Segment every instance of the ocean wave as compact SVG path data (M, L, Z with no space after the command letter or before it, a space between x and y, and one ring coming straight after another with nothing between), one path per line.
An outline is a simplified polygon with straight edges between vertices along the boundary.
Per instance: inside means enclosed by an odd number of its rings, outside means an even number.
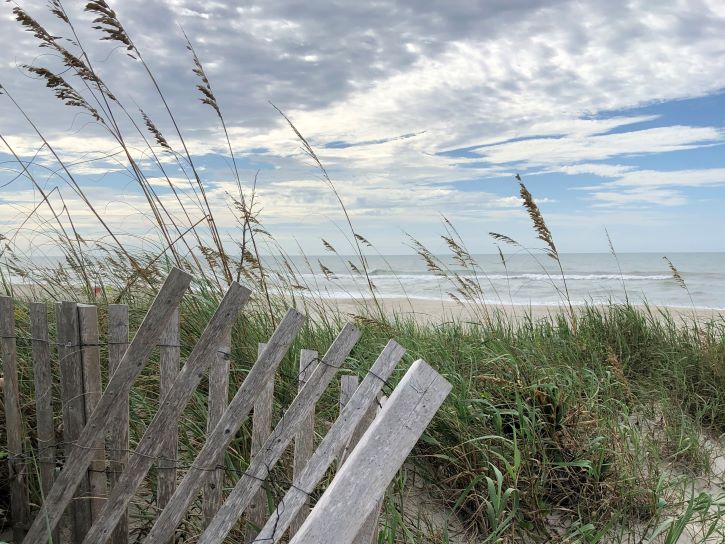
M671 275L661 274L630 274L593 273L589 274L565 274L565 280L570 281L600 281L604 280L625 281L662 281L671 279ZM380 269L374 269L368 273L378 279L386 279L419 281L423 279L434 279L438 280L442 277L426 271L402 271L398 272ZM484 282L488 280L505 280L558 281L562 278L556 273L549 275L543 273L512 273L510 274L478 274L479 281ZM336 274L338 278L359 277L357 274L351 275L345 272ZM324 278L323 274L304 274L302 276ZM463 276L474 276L469 272L453 272Z

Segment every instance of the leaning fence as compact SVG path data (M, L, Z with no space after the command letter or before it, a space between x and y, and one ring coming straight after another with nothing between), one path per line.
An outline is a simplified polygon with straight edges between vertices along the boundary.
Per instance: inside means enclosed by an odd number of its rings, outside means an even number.
M274 375L304 323L304 315L290 308L267 341L259 346L257 359L230 400L229 382L231 329L251 292L233 282L187 359L180 366L179 304L192 279L187 273L173 268L134 336L129 340L129 317L126 305L108 305L106 369L102 369L98 308L66 301L55 305L56 342L50 338L46 303L31 303L28 308L31 330L36 428L30 433L24 424L19 391L13 298L0 297L0 344L4 376L4 403L12 529L15 542L22 543L125 544L130 541L129 505L154 464L156 468L155 505L158 512L142 543L174 543L184 517L200 495L204 530L198 537L184 536L184 542L221 543L243 519L246 542L276 543L287 537L290 543L369 544L377 540L378 517L385 490L448 393L451 385L421 359L412 364L388 398L382 396L383 386L406 351L391 339L359 383L356 376L341 376L339 414L315 449L315 407L362 334L352 323L343 327L324 355L303 348L299 355L299 392L273 427ZM129 396L153 349L159 349L159 407L133 450L129 449ZM204 376L209 376L206 440L182 476L177 471L179 419ZM253 420L249 463L229 491L225 490L224 453L250 414ZM289 445L294 444L292 479L278 505L270 505L264 485ZM58 353L63 440L56 442L51 353L54 344ZM337 473L314 505L310 497L336 461ZM38 478L43 504L31 506L28 491L31 475ZM109 376L104 389L102 375Z

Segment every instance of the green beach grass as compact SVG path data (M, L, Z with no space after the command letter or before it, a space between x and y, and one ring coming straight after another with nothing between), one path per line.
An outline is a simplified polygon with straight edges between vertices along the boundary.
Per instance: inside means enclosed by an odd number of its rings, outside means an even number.
M357 317L365 333L341 372L363 375L389 337L397 339L409 352L386 388L388 392L413 359L425 358L455 386L452 392L388 492L380 522L380 542L648 542L659 529L663 542L676 542L680 528L698 533L693 542L720 541L725 534L725 498L722 494L722 472L716 475L715 456L722 456L725 427L725 342L722 322L694 325L627 306L588 307L577 315L577 334L573 334L566 315L553 319L461 323L422 326L411 319ZM283 363L276 379L274 417L278 418L297 391L297 355L302 347L324 352L346 317L327 313L326 319L308 323ZM242 315L234 331L231 388L239 387L256 355L257 343L266 339L275 325L264 306L256 303ZM180 434L180 465L190 464L205 438L207 385L203 382L182 418ZM132 392L131 444L140 438L158 403L157 359L155 355ZM19 302L17 312L22 398L29 449L32 445L34 420L28 320L25 306ZM182 358L200 335L217 302L216 296L200 291L186 298L182 314ZM241 429L226 456L227 486L231 486L248 461L250 423ZM152 472L136 499L132 525L139 538L152 525L154 477ZM337 414L337 386L331 387L317 408L318 441ZM268 488L269 504L277 504L290 480L292 455L285 455ZM193 508L182 529L187 538L199 533L199 508ZM139 324L149 300L137 299L131 306L132 332ZM39 502L37 474L32 481L34 503ZM242 537L240 531L230 534L230 542Z

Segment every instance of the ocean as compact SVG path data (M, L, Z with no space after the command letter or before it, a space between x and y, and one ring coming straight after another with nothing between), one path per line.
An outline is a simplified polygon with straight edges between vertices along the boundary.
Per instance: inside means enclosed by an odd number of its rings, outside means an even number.
M725 310L725 253L672 253L667 255L682 276L688 289L683 289L675 280L661 253L623 253L615 256L605 253L578 253L562 254L561 258L570 298L573 304L624 302L662 306ZM451 271L475 281L482 289L484 302L491 304L535 306L558 305L565 301L563 284L556 262L545 255L532 256L525 253L505 255L505 266L498 254L474 255L477 274L463 268L449 257L439 256L441 263ZM449 293L456 293L454 284L428 270L424 261L417 255L366 256L367 268L378 297L390 299L406 298L435 300L450 299ZM321 256L289 257L292 267L296 270L298 282L309 289L298 294L331 299L370 298L370 292L365 277L351 268L349 261L361 270L359 257L328 254ZM64 261L59 257L42 257L36 263L40 269ZM270 269L284 270L278 258L266 257L261 260ZM13 283L25 283L27 279L15 277L11 274L9 278ZM320 264L333 274L323 274Z
M560 255L571 301L575 304L622 302L628 299L633 304L649 303L653 305L710 309L725 309L725 253L672 253L667 255L682 276L687 288L683 289L674 279L671 271L660 253L622 253L615 256L605 253L573 253ZM544 255L533 256L523 253L505 256L505 266L498 254L473 255L477 265L477 277L448 258L439 257L450 270L476 280L483 290L483 299L486 303L512 305L557 305L564 300L562 278L555 261ZM455 292L455 286L448 280L427 270L425 262L417 255L366 256L368 272L378 295L383 298L398 298L403 297L438 300L449 297L448 292ZM348 260L361 269L358 257L328 255L292 259L306 285L318 296L329 298L361 298L370 296L365 277L351 270ZM334 277L322 273L318 261L330 270Z

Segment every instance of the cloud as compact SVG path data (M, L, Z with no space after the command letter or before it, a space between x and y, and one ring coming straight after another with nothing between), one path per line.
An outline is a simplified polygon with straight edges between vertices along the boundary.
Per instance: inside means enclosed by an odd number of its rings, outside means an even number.
M273 0L245 4L191 0L127 0L111 3L141 50L165 94L188 147L221 211L225 215L224 190L232 175L220 156L227 147L215 113L199 101L191 60L178 27L183 27L197 50L222 109L244 180L249 185L259 168L257 189L265 221L279 225L337 217L336 201L319 179L294 134L269 104L271 100L285 112L315 148L359 222L365 227L384 217L397 225L418 224L437 212L471 218L476 216L515 220L515 186L484 182L509 177L517 172L599 176L611 180L589 190L589 198L562 197L543 186L537 193L573 213L589 212L591 206L682 206L689 202L687 189L722 184L721 167L705 171L677 164L668 173L637 163L645 157L680 154L724 144L725 129L719 121L692 123L657 113L626 113L626 109L712 94L725 88L725 51L722 46L725 6L716 0L701 0L695 6L672 2L515 0L486 2L379 1L372 4L346 2L329 4L291 0ZM0 8L0 32L4 52L0 78L85 184L123 183L124 157L85 162L89 152L116 153L119 145L108 132L90 126L86 115L60 105L40 82L29 79L16 65L29 61L56 66L56 60L36 48L31 36L8 17L10 5ZM68 7L92 61L133 117L141 106L175 148L181 149L179 135L141 65L98 37L80 3ZM23 157L31 157L42 143L19 112L0 95L0 131ZM121 111L114 112L134 155L158 189L165 183L142 139ZM22 4L56 34L64 30L60 22L46 15L44 2L37 0ZM185 185L175 155L159 154L176 187ZM55 168L45 152L42 164Z

